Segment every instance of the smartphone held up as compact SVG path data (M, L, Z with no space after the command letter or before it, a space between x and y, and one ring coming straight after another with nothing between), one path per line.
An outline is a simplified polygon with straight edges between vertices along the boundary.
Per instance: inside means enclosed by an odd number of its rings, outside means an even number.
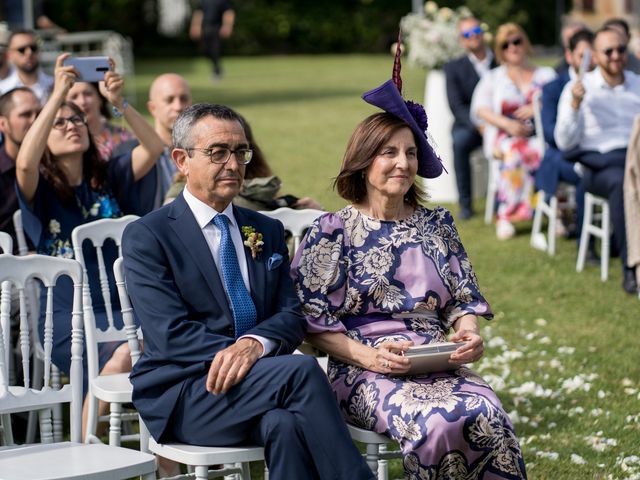
M68 66L73 66L77 71L79 76L77 81L82 82L98 82L104 80L105 73L111 70L111 64L108 56L94 56L90 57L69 57L64 60L63 65Z

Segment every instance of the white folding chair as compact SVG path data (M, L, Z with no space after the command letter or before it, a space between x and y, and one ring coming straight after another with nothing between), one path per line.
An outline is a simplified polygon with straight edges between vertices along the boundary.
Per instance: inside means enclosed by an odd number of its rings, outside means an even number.
M500 172L500 161L491 157L487 158L488 164L488 170L486 196L484 220L485 225L491 224L495 210L496 197Z
M377 475L378 480L388 480L388 465L387 460L395 458L400 458L402 454L399 450L387 450L387 446L396 444L396 442L388 437L378 433L358 427L347 422L347 427L352 439L365 445L366 450L365 459L372 472ZM324 371L327 372L328 366L328 357L316 357L319 364Z
M584 268L589 242L589 237L592 236L599 238L601 242L600 261L601 259L601 281L606 281L608 277L608 269L610 250L611 227L610 210L607 199L586 192L582 230L580 238L576 268L576 272L581 272Z
M2 253L8 254L12 254L13 250L13 240L11 236L7 233L5 232L0 232L0 250L2 250L1 254Z
M110 404L109 426L109 444L117 446L123 441L137 440L138 434L122 436L123 404L131 402L132 387L127 373L108 375L99 375L98 348L99 343L122 341L127 340L125 329L115 326L107 273L107 268L111 269L112 265L106 266L102 249L106 240L113 240L120 251L122 234L126 226L140 217L130 215L114 219L102 219L76 227L72 232L72 242L75 257L83 267L83 293L84 321L87 350L89 401L85 442L100 442L97 436L98 416L98 405L100 400ZM96 250L101 291L107 316L108 326L106 330L99 330L96 326L91 299L91 295L83 249L84 240L90 241ZM125 415L125 419L137 419L137 415Z
M294 242L293 254L298 249L305 231L310 227L317 218L327 212L314 209L294 209L287 207L282 207L272 211L262 211L258 212L278 220L283 224L285 231L291 232Z
M239 474L242 480L250 480L249 462L264 460L264 449L260 447L207 447L176 443L157 443L150 435L141 419L140 424L140 440L141 450L152 453L190 467L194 472L196 480L200 480L233 474ZM122 258L118 258L114 263L113 267L114 275L118 292L127 339L131 354L132 364L136 363L141 354L136 326L133 311L126 288ZM174 476L171 480L194 478L193 474ZM224 469L209 470L209 465L220 465L225 464Z
M10 291L11 287L10 282L4 282L0 288L0 303L3 307L2 310L3 314L0 319L2 331L9 332L10 314L9 316L10 304ZM11 427L10 414L0 416L0 435L4 444L9 445L13 443L13 437ZM12 367L10 356L11 347L9 335L4 336L4 341L0 336L0 341L3 341L5 355L4 362L5 370L4 374L9 378ZM13 239L7 232L0 232L0 253L8 254L12 254L13 250Z
M21 306L19 332L24 380L21 384L9 384L4 365L4 342L0 342L0 414L39 410L40 416L41 444L29 444L0 449L0 475L4 480L41 479L125 479L140 475L146 480L155 479L155 457L144 452L99 444L91 445L83 444L81 436L82 412L82 375L83 335L82 314L82 266L74 260L38 255L19 257L3 254L0 258L0 282L10 281L18 291ZM74 284L70 357L71 361L70 383L57 390L50 388L51 370L51 355L53 339L53 288L58 278L65 275L69 276ZM46 316L44 342L45 357L41 390L33 388L29 365L30 333L26 310L26 288L30 279L35 277L39 278L47 290ZM50 412L52 406L70 403L70 441L56 443L53 438ZM3 302L1 314L6 314L6 306ZM1 329L0 336L10 334Z
M13 219L14 229L16 233L16 238L18 245L18 252L20 256L26 255L28 252L28 246L25 235L23 227L21 210L19 208L13 215Z

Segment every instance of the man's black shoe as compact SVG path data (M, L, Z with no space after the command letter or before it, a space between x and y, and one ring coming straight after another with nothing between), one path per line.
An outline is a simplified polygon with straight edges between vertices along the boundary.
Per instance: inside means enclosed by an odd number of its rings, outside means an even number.
M634 294L638 293L638 287L635 275L635 269L625 268L623 275L623 282L622 284L624 291L630 294Z
M473 213L471 209L467 207L462 207L459 214L459 218L462 220L466 220L470 219L473 215Z

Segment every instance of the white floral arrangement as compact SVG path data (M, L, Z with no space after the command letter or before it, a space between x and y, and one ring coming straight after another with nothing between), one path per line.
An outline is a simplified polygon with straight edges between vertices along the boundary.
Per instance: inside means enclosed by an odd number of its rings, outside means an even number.
M402 18L400 24L405 43L407 44L409 61L428 69L440 69L447 62L462 55L464 51L459 43L457 25L459 19L473 16L472 12L465 6L460 7L454 10L447 7L440 8L435 1L427 1L424 6L424 15L412 13Z

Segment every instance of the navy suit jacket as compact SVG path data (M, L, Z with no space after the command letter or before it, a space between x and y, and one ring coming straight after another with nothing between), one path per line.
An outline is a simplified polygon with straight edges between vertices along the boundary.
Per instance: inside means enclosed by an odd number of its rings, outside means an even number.
M122 242L125 272L128 290L136 314L141 323L144 339L144 352L132 370L133 401L154 438L161 440L184 383L195 376L205 375L216 353L234 343L232 313L226 297L221 278L203 234L184 198L181 194L171 203L128 225L124 233ZM257 326L245 333L259 335L275 341L277 345L271 355L291 354L304 338L306 326L289 272L288 254L281 223L251 210L234 207L234 214L240 228L250 226L263 235L263 249L254 260L249 253L247 259L252 298L257 309ZM282 255L282 263L269 269L269 259L275 254Z
M454 117L454 123L453 128L461 127L473 130L477 130L477 128L470 119L470 107L473 94L475 88L480 79L473 65L467 56L467 54L457 59L451 61L444 65L444 71L446 79L447 96L450 108ZM494 58L491 63L491 68L495 68L497 65Z
M558 105L561 94L564 87L570 80L568 68L559 73L557 77L544 85L542 89L541 106L541 117L545 142L551 147L557 149L554 137L554 131L556 123L558 111Z

